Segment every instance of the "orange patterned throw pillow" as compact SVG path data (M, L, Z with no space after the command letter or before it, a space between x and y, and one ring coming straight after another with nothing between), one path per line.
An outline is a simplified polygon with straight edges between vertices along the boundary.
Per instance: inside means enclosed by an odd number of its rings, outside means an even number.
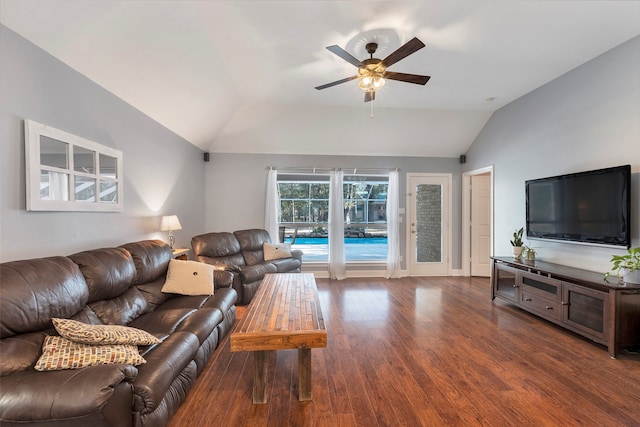
M136 346L132 345L89 345L74 342L58 336L46 336L42 348L42 354L34 368L39 371L46 371L70 369L77 369L89 366L104 364L112 364L116 363L127 364L135 366L146 363L145 359L140 355Z
M78 343L89 344L117 344L140 345L149 345L156 344L161 342L158 338L143 330L126 326L116 325L93 325L80 322L69 319L53 318L52 321L56 329L61 336L67 339Z

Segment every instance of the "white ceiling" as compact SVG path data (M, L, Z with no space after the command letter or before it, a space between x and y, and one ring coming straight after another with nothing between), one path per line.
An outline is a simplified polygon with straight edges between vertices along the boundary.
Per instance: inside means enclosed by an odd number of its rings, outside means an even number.
M264 121L268 110L297 112L299 121L322 115L348 128L349 116L370 114L355 81L318 91L313 87L355 74L355 68L324 48L337 43L360 60L368 57L363 45L374 40L380 45L376 57L383 58L416 35L428 46L390 67L391 71L431 75L426 87L391 81L377 94L374 123L382 117L409 117L422 124L414 129L404 121L406 133L414 136L399 139L392 149L379 149L373 154L455 156L466 151L493 111L640 33L640 1L547 0L315 1L278 1L58 0L0 0L0 22L13 30L203 150L249 152L323 152L298 148L279 132L278 136L263 141L252 123L255 116ZM347 154L371 153L371 148L351 144L348 151L338 145L332 150ZM414 133L428 133L432 138L417 138ZM228 138L245 133L253 137ZM350 132L357 136L360 125ZM327 126L326 120L314 126Z

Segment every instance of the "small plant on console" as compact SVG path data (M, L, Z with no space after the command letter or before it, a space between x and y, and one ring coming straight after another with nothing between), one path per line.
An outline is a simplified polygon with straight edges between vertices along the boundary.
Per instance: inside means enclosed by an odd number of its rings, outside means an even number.
M622 255L613 255L610 261L613 264L611 272L605 273L605 279L606 281L612 272L616 273L619 277L622 277L625 283L640 283L640 247L629 248L626 254Z
M510 242L513 247L513 255L515 259L520 259L522 255L523 247L523 243L522 238L524 230L523 227L518 230L514 231L513 238Z

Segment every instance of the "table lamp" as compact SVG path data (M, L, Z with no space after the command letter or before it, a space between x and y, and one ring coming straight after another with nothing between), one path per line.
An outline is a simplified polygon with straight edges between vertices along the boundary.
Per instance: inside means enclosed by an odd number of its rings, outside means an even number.
M173 235L173 230L181 230L182 228L177 215L171 215L169 216L163 216L161 223L161 231L168 231L169 244L172 250L174 247L175 242L175 238Z

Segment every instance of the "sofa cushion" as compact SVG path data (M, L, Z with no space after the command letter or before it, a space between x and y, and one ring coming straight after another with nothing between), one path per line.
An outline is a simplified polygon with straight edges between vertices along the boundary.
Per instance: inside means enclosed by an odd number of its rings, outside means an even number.
M123 294L115 298L95 302L88 304L103 324L120 325L127 325L142 314L148 311L147 302L142 293L136 287L132 287Z
M194 261L184 261L172 259L169 264L167 277L161 292L185 295L212 295L214 292L214 270L211 265Z
M152 311L166 302L174 296L171 294L167 294L162 292L162 288L165 282L165 276L152 282L136 285L136 287L142 294L144 298L147 302L147 311Z
M211 258L231 257L240 254L241 250L240 244L233 233L225 232L213 232L193 237L191 242L193 251L195 256L201 256Z
M46 329L51 327L50 318L55 317L61 317L68 318L79 312L87 303L89 296L89 292L83 276L78 267L71 259L64 257L52 257L29 260L14 261L0 264L0 277L2 281L0 288L0 338L7 338L21 333L34 332Z
M242 251L253 251L262 250L263 243L271 243L271 239L269 234L266 230L262 229L248 229L242 230L234 231L233 235L234 234L238 240Z
M179 324L183 322L186 318L196 312L196 309L188 308L179 308L177 309L168 309L166 310L160 309L143 315L134 320L129 326L145 330L146 331L157 336L165 336L171 334L175 331Z
M271 243L270 235L266 230L260 229L248 229L244 230L235 231L234 234L240 243L241 251L247 265L251 265L264 262L263 243Z
M139 354L136 346L130 345L92 345L77 343L58 336L47 336L44 340L42 351L42 355L36 363L34 369L41 371L72 369L77 369L90 366L116 363L134 365L134 366L146 363L145 359Z
M190 332L197 336L200 344L204 342L215 329L217 325L221 323L223 319L223 314L218 308L202 308L183 320L177 328L175 332Z
M142 284L154 281L166 275L168 264L173 257L172 251L169 245L160 240L146 240L144 241L130 243L120 246L131 254L136 268L136 275L135 284Z
M103 248L77 253L69 256L79 267L85 278L89 291L89 302L99 301L116 297L127 291L133 285L136 275L136 269L132 258L129 252L121 248Z
M40 356L44 339L47 335L44 331L22 334L9 338L3 339L0 345L0 372L3 377L13 372L28 370L33 366ZM0 381L4 386L4 378Z
M206 295L176 295L165 303L158 307L158 311L166 310L179 309L198 309L202 307L212 296Z
M202 256L196 256L196 261L207 263L213 265L220 265L225 267L229 271L236 272L239 266L242 266L246 264L244 258L241 253L231 255L222 257L211 258Z
M263 243L264 261L270 261L278 259L286 258L290 258L292 256L291 251L291 245L283 243L274 244L268 243Z
M150 345L160 343L159 339L143 330L119 325L91 325L68 319L62 319L54 318L52 321L56 329L61 336L72 341L85 344L118 344L141 345Z
M103 324L96 314L89 306L85 306L82 310L70 318L73 320L88 324Z

